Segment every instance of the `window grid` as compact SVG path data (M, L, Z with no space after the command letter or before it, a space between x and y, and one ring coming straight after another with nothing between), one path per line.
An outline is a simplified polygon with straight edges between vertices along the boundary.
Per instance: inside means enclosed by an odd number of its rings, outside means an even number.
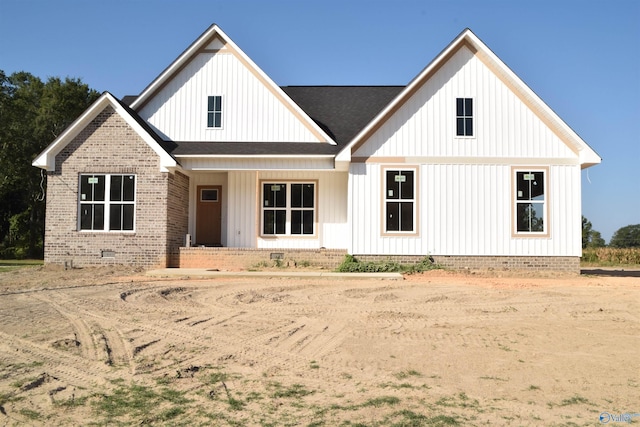
M514 226L516 235L543 235L548 233L547 214L547 197L546 193L547 183L547 174L545 170L514 170L515 187L515 199L514 208L515 222Z
M222 96L208 96L207 117L207 128L222 128Z
M310 182L279 182L271 181L262 183L262 236L311 236L315 234L316 203L315 201L316 183Z
M473 98L456 98L456 136L473 136Z
M105 231L109 232L124 231L135 231L135 175L121 174L82 174L80 178L78 228L82 231Z
M415 233L417 229L416 224L416 173L415 169L386 169L384 175L385 179L384 214L385 218L384 227L384 232L393 234L398 233Z

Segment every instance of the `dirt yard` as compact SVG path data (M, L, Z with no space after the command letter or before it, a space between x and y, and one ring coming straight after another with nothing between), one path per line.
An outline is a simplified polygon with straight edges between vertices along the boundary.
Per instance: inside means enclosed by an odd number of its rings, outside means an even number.
M600 417L625 415L634 424L640 424L640 273L554 277L453 273L439 270L398 280L356 280L277 278L163 279L146 277L136 270L94 269L63 270L40 267L0 273L0 425L238 425L291 426L552 425L600 425Z

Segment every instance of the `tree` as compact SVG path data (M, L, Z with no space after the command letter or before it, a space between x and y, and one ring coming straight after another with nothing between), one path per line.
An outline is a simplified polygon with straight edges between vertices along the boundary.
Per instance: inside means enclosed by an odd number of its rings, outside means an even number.
M615 247L621 248L630 247L640 247L640 223L635 225L629 225L621 228L616 231L613 235L610 241L610 246Z
M0 69L0 257L42 257L44 226L44 202L46 183L46 174L31 165L33 159L100 95L91 89L79 79L50 77L45 84L38 77L26 72L17 72L8 76Z
M601 237L601 233L592 229L592 224L586 217L582 216L582 249L588 248L601 247L605 246L605 240Z

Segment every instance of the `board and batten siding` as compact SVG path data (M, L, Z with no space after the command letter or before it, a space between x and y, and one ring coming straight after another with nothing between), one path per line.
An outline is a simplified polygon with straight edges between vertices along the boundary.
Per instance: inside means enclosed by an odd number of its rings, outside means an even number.
M351 164L350 191L351 204L349 213L352 223L352 236L353 244L349 251L355 254L397 255L534 256L581 256L581 184L579 167L574 165L553 165L549 167L547 192L549 237L513 237L512 213L513 209L512 166L491 164L407 164L402 166L416 167L418 172L418 233L414 236L383 236L381 172L385 165L369 163ZM531 166L523 166L524 171Z
M138 114L166 138L176 141L218 141L231 142L235 141L266 142L318 142L318 138L310 130L272 90L268 87L232 52L202 52L197 55L145 104ZM222 95L222 129L207 129L207 96Z
M195 216L196 189L198 185L222 185L222 244L227 247L289 249L344 249L348 248L347 199L348 173L343 172L263 171L230 171L226 173L193 173L191 183L192 199L190 221L190 230L195 230ZM317 235L313 237L293 237L261 238L259 234L261 207L259 181L272 180L276 182L303 181L317 181Z
M538 158L577 158L576 154L537 116L527 103L522 100L476 56L464 45L437 71L354 153L353 157L425 156L434 157L488 157L511 158L515 157ZM474 137L456 137L456 98L473 98Z

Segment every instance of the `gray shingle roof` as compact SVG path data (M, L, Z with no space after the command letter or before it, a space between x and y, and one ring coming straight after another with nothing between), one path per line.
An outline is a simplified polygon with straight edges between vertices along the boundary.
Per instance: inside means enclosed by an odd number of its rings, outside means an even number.
M311 117L338 145L333 145L324 143L268 142L216 142L194 141L163 141L162 145L172 156L190 155L335 155L390 102L405 87L401 86L284 86L283 91ZM124 96L122 103L128 105L135 100L136 96ZM154 135L156 139L160 139L149 126L145 124L145 129ZM130 111L138 121L139 117L135 112Z

